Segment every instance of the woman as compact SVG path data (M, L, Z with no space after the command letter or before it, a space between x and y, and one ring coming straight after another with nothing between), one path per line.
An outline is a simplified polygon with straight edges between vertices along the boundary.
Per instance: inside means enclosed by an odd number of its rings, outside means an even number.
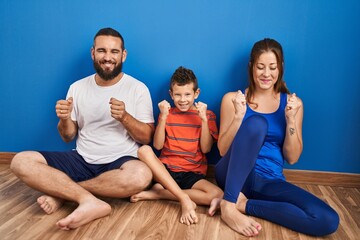
M216 179L219 185L224 191L224 198L221 203L221 217L226 224L236 231L246 236L255 236L261 231L261 225L247 215L258 217L278 224L298 232L311 235L321 236L333 233L337 229L339 222L338 214L324 202L308 192L286 181L283 172L284 161L293 164L297 162L303 149L302 135L303 105L301 99L294 94L290 94L283 79L284 67L283 52L280 44L272 39L264 39L254 44L252 49L248 68L249 74L249 85L244 94L240 91L227 93L222 99L218 145L220 153L223 157L216 166Z

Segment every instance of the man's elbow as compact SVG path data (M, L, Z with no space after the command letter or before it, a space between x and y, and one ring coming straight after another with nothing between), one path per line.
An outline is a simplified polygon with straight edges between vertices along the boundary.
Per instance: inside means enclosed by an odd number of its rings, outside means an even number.
M68 143L72 141L74 138L74 136L61 136L64 142Z
M150 135L151 136L146 136L143 138L138 141L143 145L149 145L150 144L152 140L152 136Z
M142 138L139 142L144 145L149 145L151 142L153 138L154 134L155 131L154 126L153 124L147 124L147 127L145 131L144 129L144 134Z
M152 141L154 132L153 129L149 129L149 130L145 132L143 136L142 136L140 140L139 138L137 142L141 143L143 145L150 145L151 141Z

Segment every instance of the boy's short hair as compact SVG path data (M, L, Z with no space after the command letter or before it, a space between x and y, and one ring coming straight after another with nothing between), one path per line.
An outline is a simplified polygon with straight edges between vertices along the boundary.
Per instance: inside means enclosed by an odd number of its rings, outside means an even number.
M170 91L172 91L172 89L175 84L181 86L183 86L187 84L193 83L194 87L194 91L196 91L198 88L198 82L196 77L192 70L180 66L180 67L176 69L171 78L170 85Z

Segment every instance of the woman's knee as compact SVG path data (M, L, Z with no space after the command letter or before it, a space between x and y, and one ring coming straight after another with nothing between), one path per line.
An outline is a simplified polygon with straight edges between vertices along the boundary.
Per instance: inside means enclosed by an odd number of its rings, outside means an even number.
M339 216L336 211L335 211L330 207L318 211L316 215L311 222L308 223L307 231L304 232L308 234L315 236L325 236L333 233L337 230L339 223Z
M265 117L264 117L260 115L253 115L246 120L244 124L247 128L250 133L259 134L266 134L268 130L268 123Z
M326 212L324 213L319 221L319 226L322 226L322 233L319 235L323 236L328 235L334 233L337 229L339 225L339 216L336 211L331 208Z
M242 138L242 136L252 141L256 141L259 140L259 143L262 144L265 137L268 131L268 123L266 119L262 116L258 115L253 115L245 120L242 124L235 138L237 142L238 140Z

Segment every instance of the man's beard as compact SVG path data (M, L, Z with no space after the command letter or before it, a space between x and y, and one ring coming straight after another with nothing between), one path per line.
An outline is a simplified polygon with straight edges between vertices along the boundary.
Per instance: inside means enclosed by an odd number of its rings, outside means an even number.
M122 71L122 61L120 61L118 65L116 65L112 71L107 71L102 69L100 65L97 61L93 61L93 64L95 69L97 73L103 80L108 81L112 80L113 79L119 75ZM100 63L104 63L107 61L103 61Z

